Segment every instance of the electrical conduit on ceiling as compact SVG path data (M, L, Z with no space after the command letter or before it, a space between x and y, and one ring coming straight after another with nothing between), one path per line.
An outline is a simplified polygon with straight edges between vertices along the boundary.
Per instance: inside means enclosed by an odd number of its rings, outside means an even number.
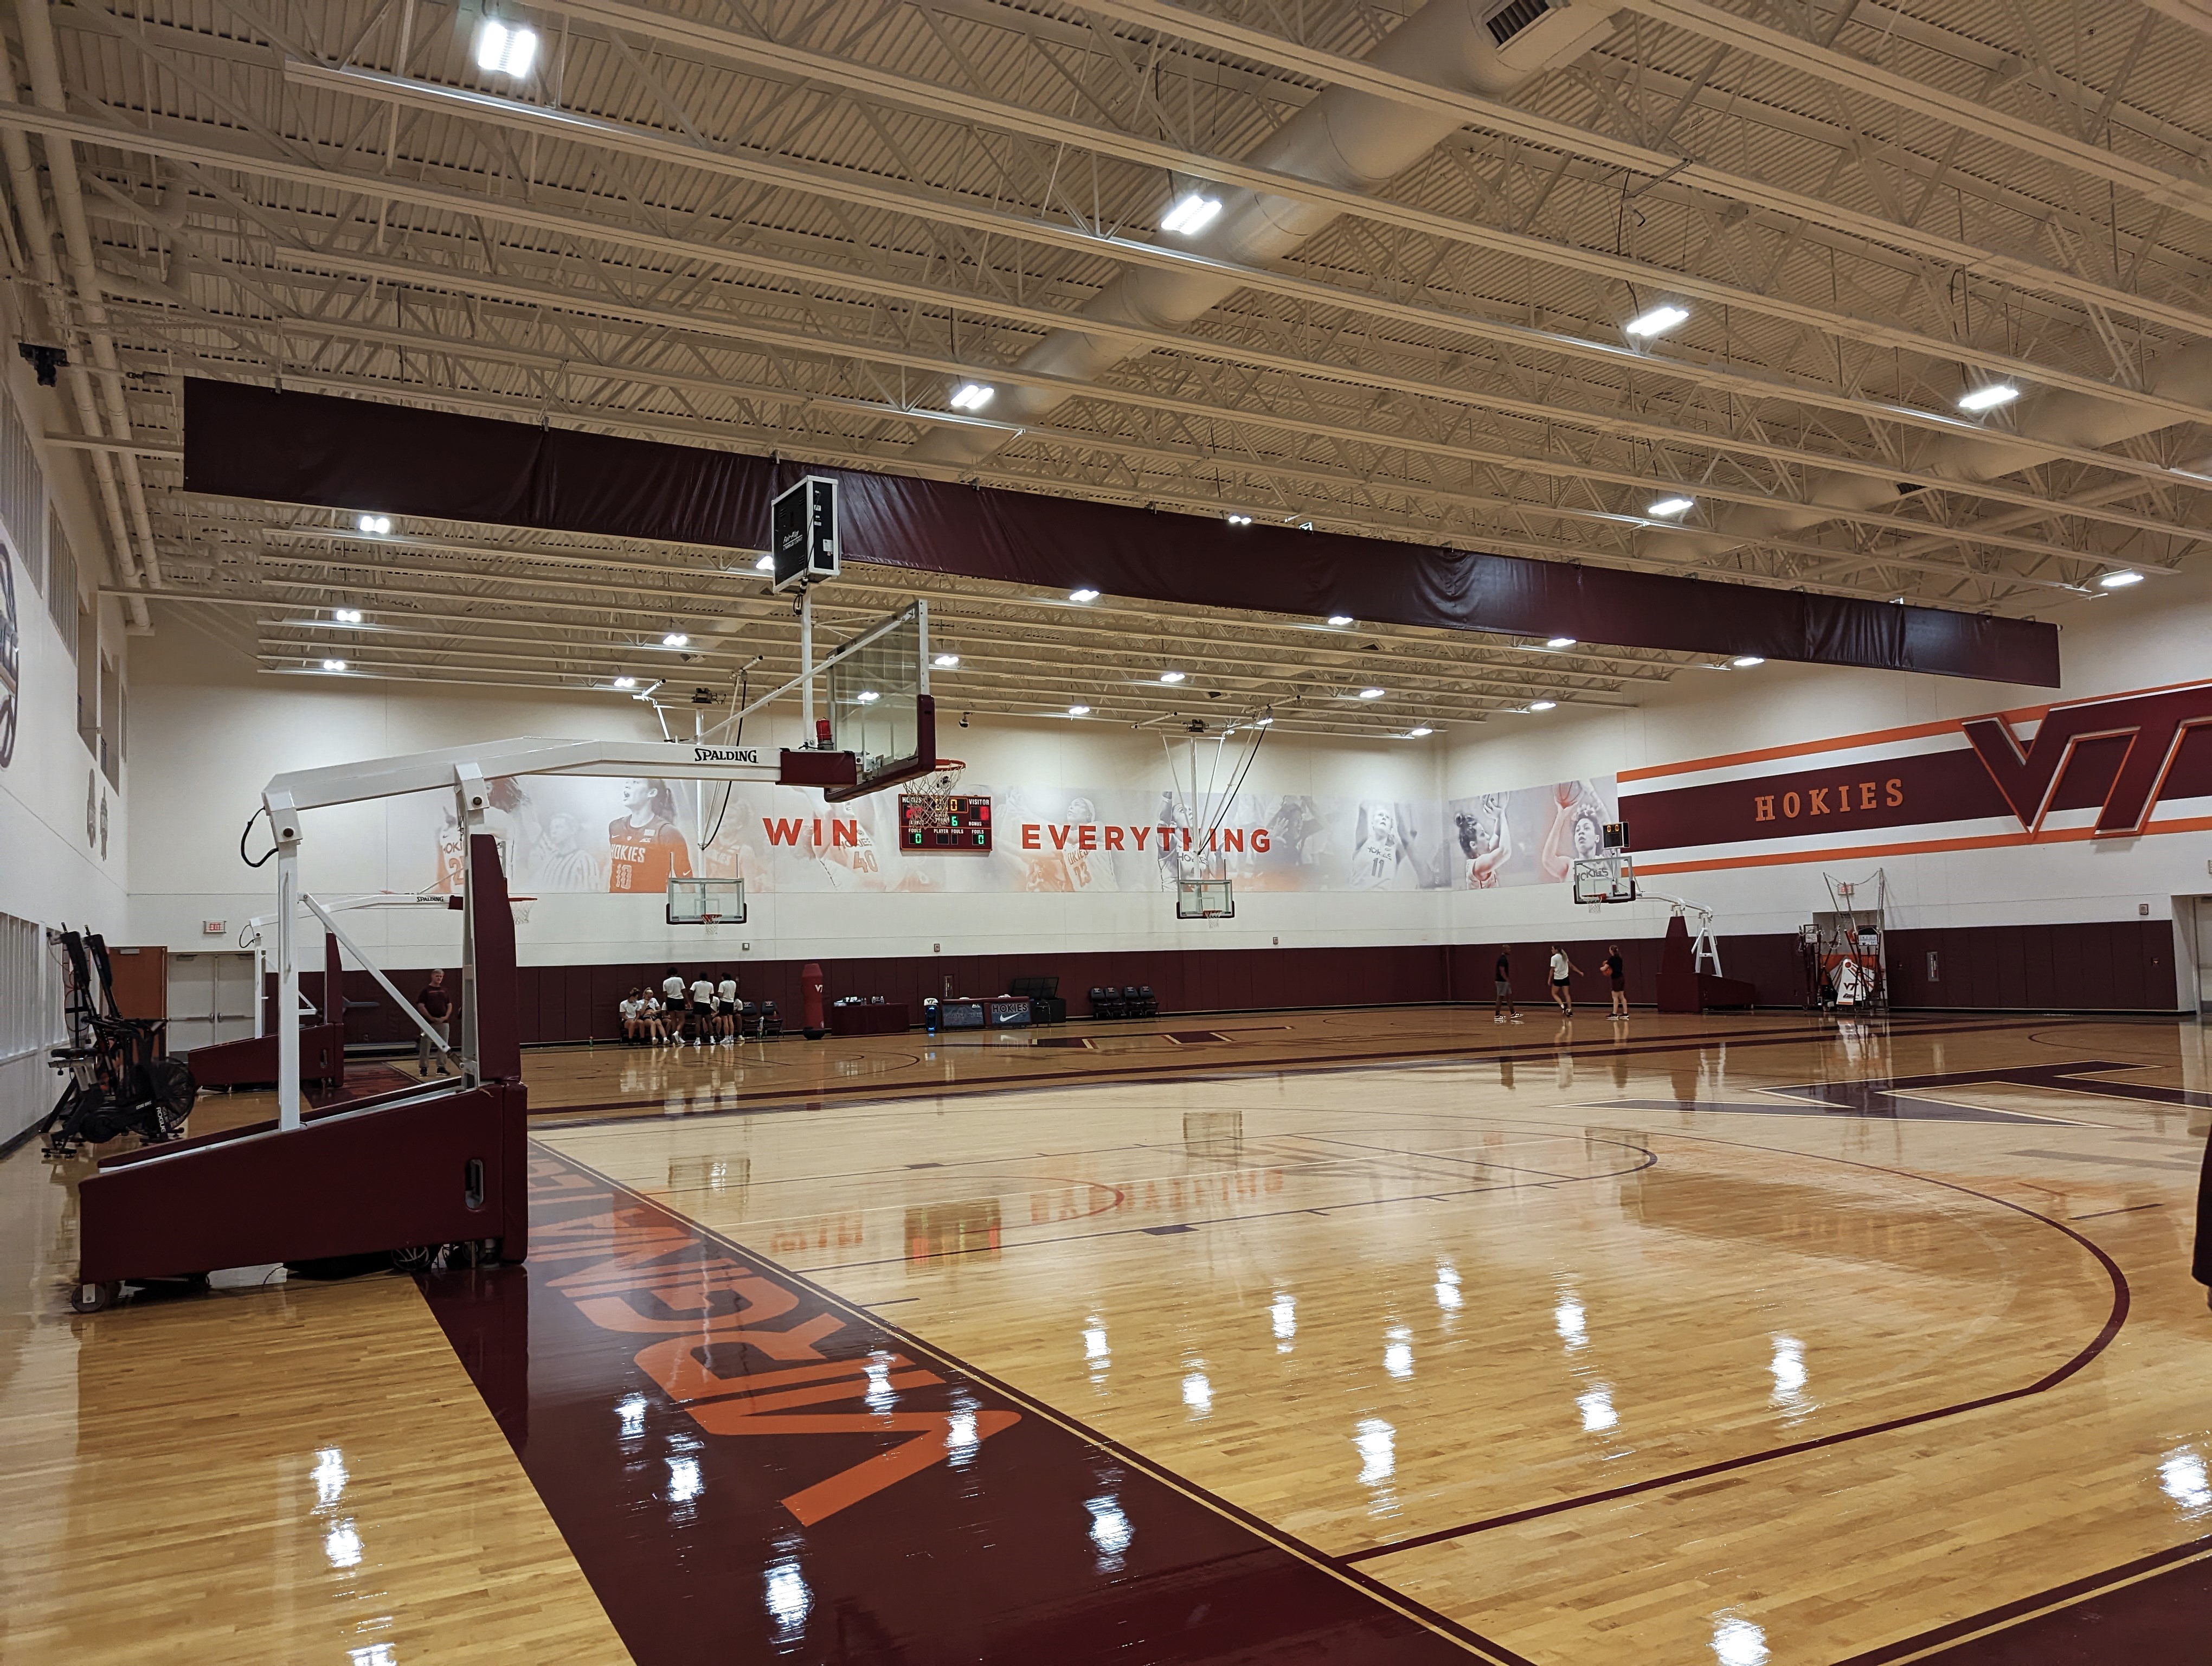
M1522 0L1502 9L1494 0L1431 0L1376 46L1367 62L1446 85L1498 96L1572 58L1613 24L1608 9ZM1462 125L1456 117L1333 85L1310 102L1249 154L1248 162L1342 190L1370 191L1413 165ZM1151 349L1111 331L1116 322L1146 330L1176 329L1203 315L1241 287L1237 277L1206 272L1133 267L1115 278L1079 309L1097 330L1055 329L1022 354L1019 369L1078 382L1094 380L1115 365ZM1190 242L1201 253L1240 262L1266 262L1285 256L1326 228L1339 214L1334 208L1232 186L1209 192L1223 205L1211 228ZM981 462L1008 442L1019 425L1040 420L1076 393L1071 389L1024 386L1001 389L988 413L994 425L940 429L915 444L908 454L917 462L955 465Z

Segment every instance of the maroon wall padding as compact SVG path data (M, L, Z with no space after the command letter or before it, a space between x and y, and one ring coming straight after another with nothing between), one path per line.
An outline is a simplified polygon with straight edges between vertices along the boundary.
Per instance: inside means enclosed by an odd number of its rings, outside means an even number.
M1496 943L1331 948L1146 951L821 958L830 1000L852 994L908 1003L918 1021L923 996L942 996L946 976L960 995L1000 994L1018 976L1057 976L1072 1018L1088 1018L1090 987L1151 985L1164 1012L1255 1012L1318 1006L1391 1006L1453 1001L1489 1004ZM2163 1012L2177 1010L2171 927L2163 920L2074 925L1971 927L1891 933L1893 1004L1901 1007ZM526 1044L619 1039L616 1006L634 987L656 990L670 963L654 962L520 967L516 975L519 1037ZM1804 999L1802 962L1794 933L1720 936L1728 977L1751 984L1761 1007L1798 1006ZM1662 938L1559 939L1581 973L1572 982L1577 1003L1603 1006L1608 990L1598 966L1609 941L1620 942L1632 1004L1656 1003ZM746 1000L775 999L795 1028L802 961L723 960L683 955L678 961L685 976L738 977ZM347 973L349 996L380 1002L377 1012L356 1012L349 1036L354 1043L413 1043L414 1030L364 973ZM1550 939L1511 945L1516 999L1532 1007L1547 1001ZM427 968L390 972L403 991L420 986ZM1938 950L1940 982L1929 985L1923 976L1929 948Z
M504 1258L520 1261L527 1251L524 1090L518 1085L492 1084L406 1103L371 1107L316 1119L287 1134L267 1127L176 1151L133 1153L134 1161L103 1166L79 1185L81 1281L86 1285L187 1275L233 1267L314 1260L499 1237ZM470 1160L482 1161L484 1189L479 1207L471 1209L464 1195Z
M2166 920L2138 919L2049 925L1910 929L1889 933L1889 976L1893 1006L2014 1009L2172 1011L2179 1009L2172 922ZM1936 954L1936 977L1929 979L1926 958Z
M1764 587L1271 526L1233 528L1210 518L775 460L768 458L239 383L185 380L185 489L221 496L750 550L765 547L772 496L809 472L838 479L842 550L853 560L1066 591L1082 586L1149 600L1539 636L1565 634L1589 642L1945 674L2054 688L2060 682L2057 629L2046 623Z

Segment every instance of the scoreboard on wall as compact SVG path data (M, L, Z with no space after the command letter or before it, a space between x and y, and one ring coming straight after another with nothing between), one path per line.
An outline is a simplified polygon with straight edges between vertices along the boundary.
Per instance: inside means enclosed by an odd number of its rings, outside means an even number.
M987 796L955 796L945 801L921 796L901 795L899 804L902 848L910 851L951 850L988 852L992 849L990 799ZM949 803L949 812L940 822L938 812L940 803Z

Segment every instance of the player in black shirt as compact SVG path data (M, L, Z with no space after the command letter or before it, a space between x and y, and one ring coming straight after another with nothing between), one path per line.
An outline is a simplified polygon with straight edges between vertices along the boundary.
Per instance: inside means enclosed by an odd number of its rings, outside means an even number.
M1501 948L1494 965L1495 994L1494 1023L1507 1024L1509 1010L1512 1024L1524 1021L1513 1001L1509 945Z

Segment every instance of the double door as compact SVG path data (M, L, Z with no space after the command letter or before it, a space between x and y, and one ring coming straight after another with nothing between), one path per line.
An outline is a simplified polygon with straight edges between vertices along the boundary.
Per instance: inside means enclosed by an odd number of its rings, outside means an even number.
M167 957L167 1043L171 1052L184 1052L217 1042L240 1038L255 1034L255 956L250 952L171 952Z

